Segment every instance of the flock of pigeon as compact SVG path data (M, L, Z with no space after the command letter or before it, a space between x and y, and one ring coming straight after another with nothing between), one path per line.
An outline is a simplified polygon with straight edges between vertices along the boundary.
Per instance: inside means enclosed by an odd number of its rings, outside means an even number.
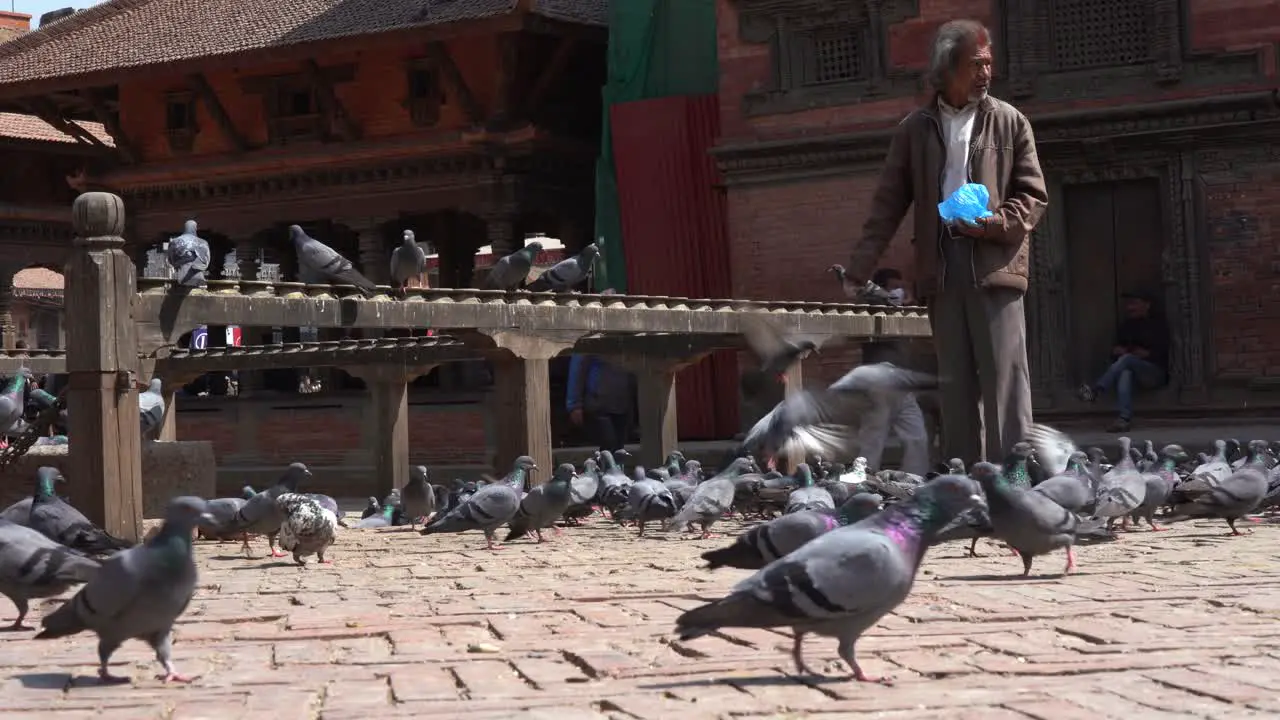
M0 387L0 449L6 448L12 439L28 434L37 435L31 445L66 445L67 410L60 409L51 424L56 432L46 433L46 426L29 424L27 417L53 410L59 399L40 387L32 373L25 368L21 368ZM140 436L143 440L155 437L164 421L165 405L162 380L154 377L138 396L139 410Z
M566 291L580 286L591 274L598 252L596 244L587 244L579 254L558 262L531 282L527 279L542 245L535 240L516 251L496 261L486 277L484 288L509 291L523 289L531 292ZM291 225L289 234L297 254L300 281L306 283L331 282L355 286L366 297L377 295L377 287L346 258L329 246L310 236L299 225ZM208 242L197 234L197 222L190 220L185 223L183 233L170 239L166 251L166 259L175 271L174 278L180 287L205 287L212 254ZM390 279L402 294L410 281L426 273L427 257L425 250L417 244L414 231L405 229L401 244L392 251L390 262Z

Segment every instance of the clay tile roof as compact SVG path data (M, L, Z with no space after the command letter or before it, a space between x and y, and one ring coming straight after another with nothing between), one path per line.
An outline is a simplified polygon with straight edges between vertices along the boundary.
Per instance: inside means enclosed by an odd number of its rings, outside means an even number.
M76 139L69 136L35 116L16 113L0 112L0 138L66 143L77 143ZM114 147L114 141L100 122L78 121L78 124L109 147Z
M74 76L105 70L130 68L300 44L310 42L506 15L522 4L535 14L566 22L595 25L607 25L608 0L396 0L219 0L215 2L192 0L109 0L0 45L0 85Z

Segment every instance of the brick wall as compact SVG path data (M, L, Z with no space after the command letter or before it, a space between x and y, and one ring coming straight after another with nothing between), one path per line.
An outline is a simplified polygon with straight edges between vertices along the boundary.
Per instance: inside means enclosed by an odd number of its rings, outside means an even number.
M878 168L796 181L728 188L728 203L735 296L762 299L836 301L842 298L839 287L823 272L833 263L844 263L864 221ZM1214 328L1216 356L1210 359L1219 375L1246 377L1280 373L1280 345L1267 330L1280 315L1280 255L1273 232L1280 227L1280 176L1275 167L1240 168L1231 179L1206 189L1206 213L1209 217L1208 257L1214 288L1209 323ZM722 134L720 145L846 133L892 126L924 100L924 95L746 118L741 110L744 94L766 86L772 73L768 44L743 44L739 38L737 3L733 0L717 0L720 44ZM1276 48L1280 46L1280 16L1272 0L1191 0L1190 45L1196 53L1264 49L1263 64L1271 87L1278 87ZM888 28L889 66L895 68L924 69L930 37L941 22L965 16L988 22L999 40L993 0L940 0L920 3L920 16ZM1240 88L1200 86L1135 97L1024 106L1034 122L1035 113L1223 94ZM821 354L805 364L806 377L830 379L858 357L852 350ZM880 264L911 272L911 222L909 216Z
M257 487L277 476L285 465L297 461L306 462L316 476L311 490L343 497L366 496L374 492L373 461L368 448L372 446L374 431L371 402L365 393L354 392L271 398L178 398L177 439L211 441L218 461L220 495L235 494L247 482ZM460 404L428 404L411 394L409 409L411 463L430 466L440 480L490 471L493 450L486 403L469 402Z

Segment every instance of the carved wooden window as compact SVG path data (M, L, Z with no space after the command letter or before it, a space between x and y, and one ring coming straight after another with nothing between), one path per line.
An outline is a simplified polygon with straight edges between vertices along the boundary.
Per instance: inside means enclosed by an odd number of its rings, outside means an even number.
M778 51L775 55L784 90L807 87L866 81L869 77L869 67L864 28L852 23L842 23L811 28L789 30L780 37Z
M280 144L321 139L322 133L322 116L319 112L313 88L303 78L278 78L272 92L267 93L269 134L271 142Z
M1049 4L1054 70L1064 71L1123 66L1148 62L1151 58L1151 43L1153 22L1152 3L1139 0L1120 1L1114 0L1055 0Z
M176 92L165 95L165 129L171 151L176 152L190 152L193 146L195 135L197 131L194 94L190 92Z
M407 92L405 104L415 125L426 127L434 126L439 122L440 110L444 100L439 68L432 62L425 60L415 60L407 67Z

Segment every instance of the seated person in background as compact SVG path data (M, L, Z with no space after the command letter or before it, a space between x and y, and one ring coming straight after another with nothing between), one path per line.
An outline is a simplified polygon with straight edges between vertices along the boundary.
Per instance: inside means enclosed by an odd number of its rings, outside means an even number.
M1092 384L1082 385L1077 392L1082 400L1092 403L1102 392L1115 392L1119 418L1107 428L1107 432L1126 432L1130 430L1133 415L1132 402L1135 389L1149 390L1163 386L1168 380L1167 370L1169 339L1167 325L1162 318L1152 313L1152 297L1141 293L1127 293L1123 295L1126 318L1119 327L1115 344L1112 350L1112 365Z
M880 462L886 442L891 431L897 436L902 445L902 471L922 476L929 472L929 439L924 416L913 393L878 392L870 394L871 407L863 415L859 435L859 455L866 459L868 472L875 472L881 469ZM872 282L888 291L893 304L900 305L906 301L905 283L900 272L892 268L883 268L874 273ZM901 349L898 343L890 341L864 343L862 363L892 362L901 365Z
M571 357L567 379L566 406L570 420L574 425L585 428L598 449L613 452L623 449L630 437L633 417L634 394L631 374L597 356L577 354ZM600 294L614 294L615 290L607 289Z

